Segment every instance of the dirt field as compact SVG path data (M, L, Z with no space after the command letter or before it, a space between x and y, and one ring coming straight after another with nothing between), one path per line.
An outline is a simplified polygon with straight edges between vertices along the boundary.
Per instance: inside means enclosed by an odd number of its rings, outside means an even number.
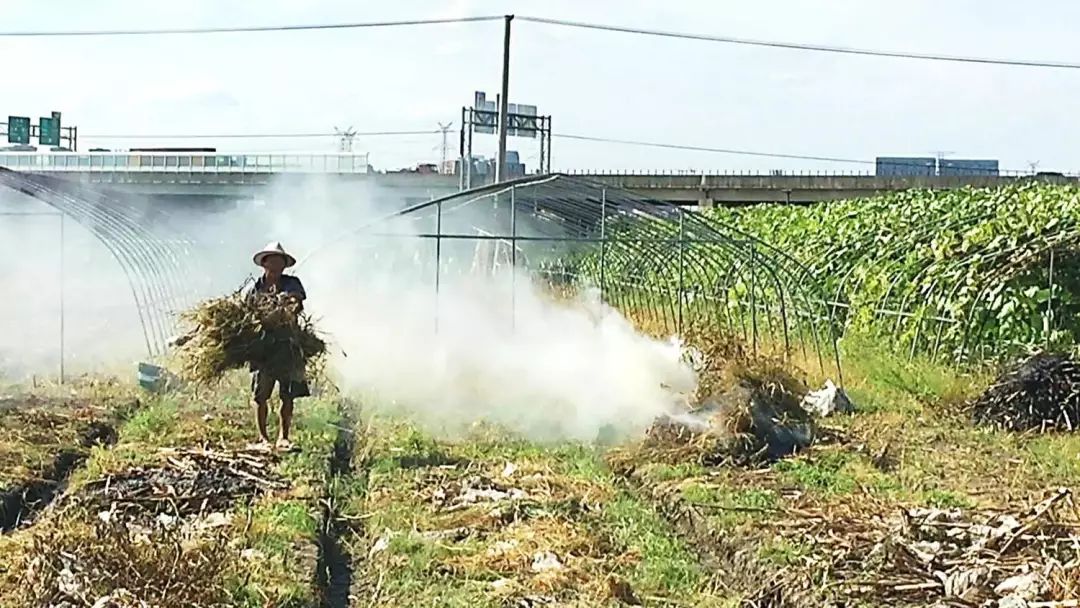
M616 446L532 442L478 422L467 435L444 439L424 430L423 422L330 394L304 401L296 416L301 453L275 456L247 450L253 426L241 383L210 391L152 396L121 414L78 397L65 405L28 398L0 414L8 439L0 452L6 484L29 479L71 445L84 452L62 494L25 524L0 538L0 606L619 606L1064 606L1079 593L1077 515L1071 491L1080 477L1080 440L1069 434L1019 434L974 427L963 405L988 382L987 376L966 376L923 362L906 362L865 349L848 353L847 388L857 413L822 419L820 441L797 456L740 466L715 456L713 443L668 437L635 439ZM85 430L101 419L114 421L102 444L86 448Z

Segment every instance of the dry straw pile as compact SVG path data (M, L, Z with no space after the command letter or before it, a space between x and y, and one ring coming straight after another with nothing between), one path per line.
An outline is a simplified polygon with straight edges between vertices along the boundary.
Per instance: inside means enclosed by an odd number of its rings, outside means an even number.
M1080 365L1068 354L1039 353L1004 373L994 384L971 403L972 415L976 423L1016 431L1075 431L1080 425Z
M234 295L205 301L183 315L183 320L195 328L178 344L183 376L198 383L213 383L229 371L250 366L276 374L286 375L292 370L308 368L309 372L320 363L327 350L326 343L318 334L311 319L301 311L297 299L287 295L256 294L246 299Z

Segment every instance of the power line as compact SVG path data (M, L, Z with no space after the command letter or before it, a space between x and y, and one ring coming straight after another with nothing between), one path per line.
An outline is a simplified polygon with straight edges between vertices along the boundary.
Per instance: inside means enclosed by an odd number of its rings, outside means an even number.
M145 29L89 30L75 30L59 31L51 30L29 31L0 31L0 37L49 37L155 35L232 33L271 32L313 30L325 30L371 28L479 22L502 20L504 16L477 16L473 17L435 19L340 23L261 26Z
M223 133L219 134L102 134L98 135L90 134L81 136L86 139L286 139L309 138L340 137L342 133L244 133L236 134ZM399 136L431 135L440 134L442 130L414 130L412 131L384 131L352 132L351 135L356 137Z
M607 138L582 135L553 133L553 137L565 139L636 146L658 148L729 154L734 155L789 159L858 164L875 164L875 162L862 159L856 159L821 156L765 152L687 145Z
M869 160L827 156L804 155L774 152L767 152L688 145L601 137L582 135L553 133L552 137L573 140L654 148L728 154L742 156L788 159L827 162L866 165L876 165L880 164L878 160ZM1029 171L1018 169L998 169L1003 174L1025 174ZM900 166L911 166L905 163L891 163Z
M1020 60L908 52L865 49L848 47L737 38L693 33L658 30L525 16L518 16L517 20L566 27L693 40L731 44L810 51L896 58L1029 67L1073 69L1080 69L1080 63L1038 60Z
M574 140L669 149L731 154L736 155L846 163L873 164L873 161L832 157L763 152L676 144L607 138L583 135L554 133L553 137ZM128 135L118 134L84 135L84 139L287 139L340 137L342 133L277 133L213 134L201 133L199 134L134 134ZM437 130L385 131L352 132L352 136L394 136L437 135L443 133L442 129Z
M803 43L749 39L685 32L680 32L528 16L518 16L517 20L557 26L730 44L880 57L1043 68L1080 69L1080 63L1043 60L1022 60L881 50ZM506 17L489 15L457 18L291 25L147 29L0 31L0 37L66 37L238 33L349 29L485 22L501 20Z

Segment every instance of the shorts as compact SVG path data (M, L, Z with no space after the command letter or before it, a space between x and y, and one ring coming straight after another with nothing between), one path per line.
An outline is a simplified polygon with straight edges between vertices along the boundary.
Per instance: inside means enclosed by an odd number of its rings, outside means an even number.
M264 402L269 400L277 383L279 390L279 397L286 399L292 399L310 396L310 390L306 381L303 371L294 372L283 377L263 370L252 370L251 375L251 388L255 401Z

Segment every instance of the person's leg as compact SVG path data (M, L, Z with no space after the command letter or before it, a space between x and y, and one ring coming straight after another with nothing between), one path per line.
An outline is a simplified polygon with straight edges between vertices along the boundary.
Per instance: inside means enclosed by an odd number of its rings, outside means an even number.
M267 429L268 407L268 402L273 390L274 382L273 378L267 374L256 371L252 373L252 400L256 414L256 420L260 441L268 443L270 441Z
M304 377L304 373L302 369L294 372L282 378L279 382L280 389L281 407L279 416L280 424L277 444L279 448L289 450L294 449L289 437L293 415L295 398L309 395Z
M279 443L285 443L289 442L289 435L293 414L293 407L294 401L292 396L283 391L281 402L281 407L279 417L280 424L279 427Z

